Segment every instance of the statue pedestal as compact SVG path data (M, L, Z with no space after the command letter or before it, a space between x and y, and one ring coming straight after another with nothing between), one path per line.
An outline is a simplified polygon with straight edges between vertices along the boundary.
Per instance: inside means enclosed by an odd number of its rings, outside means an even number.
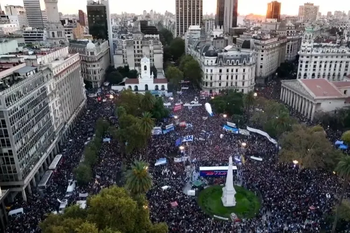
M236 203L235 196L236 192L234 188L230 190L227 190L226 187L223 187L222 192L223 190L223 194L221 200L222 198L222 202L225 207L232 207L236 205Z

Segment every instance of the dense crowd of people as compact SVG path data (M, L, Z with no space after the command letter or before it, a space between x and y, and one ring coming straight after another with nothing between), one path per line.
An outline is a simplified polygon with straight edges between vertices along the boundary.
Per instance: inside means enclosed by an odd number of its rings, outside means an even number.
M295 165L283 164L276 163L278 150L276 146L264 137L257 134L243 135L230 133L223 130L223 126L228 121L223 115L215 115L210 117L203 105L209 100L200 98L198 91L188 89L173 98L165 98L165 102L170 102L173 108L177 102L188 103L196 99L202 106L183 107L161 123L163 128L169 124L175 124L175 130L161 135L153 135L148 147L136 153L133 157L138 158L142 156L150 165L154 185L147 195L150 205L152 222L167 222L170 232L222 233L237 232L245 233L256 232L278 233L283 232L308 232L313 233L320 232L321 228L329 230L331 225L325 223L325 217L330 214L334 205L335 196L341 188L336 177L321 170L300 170ZM243 155L246 159L242 167L240 184L254 192L261 198L262 206L256 217L252 219L243 219L239 222L217 220L203 212L198 205L195 197L187 195L183 189L191 183L191 170L198 171L199 166L214 166L227 165L229 156ZM49 186L43 194L34 190L26 203L17 199L12 208L24 207L24 214L10 218L10 223L6 232L11 233L26 232L30 233L41 232L38 223L44 219L47 214L58 210L59 202L56 200L64 198L67 186L68 180L73 178L72 171L79 164L86 140L94 134L89 129L94 127L96 121L100 116L109 119L114 113L114 107L112 101L100 102L89 98L86 111L78 121L62 154L63 158L52 178ZM118 155L119 147L117 140L102 145L98 163L94 168L94 178L86 188L78 187L69 198L69 203L74 204L79 198L79 193L88 193L92 195L98 193L102 188L121 183L122 160ZM278 98L278 92L269 85L265 89L259 90L259 95L263 95L269 98ZM175 140L193 134L194 140L182 144L181 153ZM213 183L224 182L221 178L206 179L209 184ZM158 166L154 166L159 158L167 158L166 163ZM186 161L180 163L173 158L186 157ZM251 160L251 156L262 158L262 161ZM170 204L176 202L176 207Z

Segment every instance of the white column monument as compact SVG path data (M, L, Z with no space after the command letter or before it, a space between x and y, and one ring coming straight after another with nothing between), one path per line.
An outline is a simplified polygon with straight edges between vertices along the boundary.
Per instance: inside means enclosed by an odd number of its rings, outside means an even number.
M229 159L229 164L227 174L225 187L223 187L223 188L222 202L225 207L232 207L236 205L236 203L235 196L236 192L233 185L233 165L232 156L230 156Z

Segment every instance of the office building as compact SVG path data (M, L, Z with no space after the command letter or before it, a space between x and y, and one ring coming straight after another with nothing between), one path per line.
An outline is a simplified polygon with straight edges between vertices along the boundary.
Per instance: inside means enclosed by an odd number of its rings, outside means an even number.
M229 33L231 28L237 27L238 8L238 0L225 0L224 15L224 31L225 33Z
M0 57L0 63L3 67L0 71L1 84L0 89L0 139L1 147L0 156L1 160L0 167L0 187L11 188L12 193L22 192L22 197L26 202L27 196L35 186L59 150L59 143L65 139L76 118L85 105L86 99L83 81L80 75L80 61L79 54L68 54L68 47L51 49L32 49L19 54L3 56ZM11 67L8 67L11 56L15 59Z
M23 0L24 7L26 12L28 23L29 26L35 28L44 28L44 25L42 13L40 4L40 0Z
M277 34L281 36L282 37L286 37L287 39L286 49L285 60L289 61L293 61L296 60L299 51L301 47L302 36L301 33L297 33L296 29L294 24L293 24L289 21L283 20L278 26Z
M324 78L330 81L341 81L350 74L349 63L350 65L350 48L346 46L328 43L316 43L313 28L307 27L302 39L301 49L299 52L299 61L297 79L307 79Z
M8 224L8 214L6 210L5 203L4 203L6 199L8 194L9 194L9 190L5 190L0 188L0 232L5 232L7 224ZM0 7L0 12L1 10L1 5Z
M110 49L110 59L113 63L114 46L112 38L113 37L112 32L110 12L109 0L87 0L87 14L88 20L89 32L95 40L108 40Z
M299 11L298 16L300 21L311 23L317 20L319 10L319 6L316 6L312 3L305 3L303 6L299 6Z
M28 28L24 28L23 32L23 36L25 43L39 44L43 44L47 39L47 31L44 29L34 29L30 27L26 27Z
M60 20L60 18L58 10L58 0L44 0L45 2L46 12L48 17L47 20L46 28L47 34L47 41L49 45L56 46L60 45L65 44L67 43L67 39L65 35L65 30Z
M87 26L87 16L84 11L80 10L79 9L78 14L79 22L81 26Z
M276 1L275 1L268 3L266 17L268 19L276 19L279 23L280 19L281 3Z
M219 28L222 28L224 24L224 18L225 4L225 0L217 0L217 5L215 19L215 26Z
M141 59L145 56L150 59L151 68L153 66L158 70L163 70L163 48L162 44L159 39L159 35L144 35L140 32L130 35L122 35L116 40L117 46L114 56L114 67L116 67L128 65L130 69L141 70Z
M108 41L94 41L94 42L87 40L72 40L69 44L69 49L70 53L79 53L81 62L81 75L85 82L89 83L94 88L99 88L102 84L104 80L104 76L106 71L110 64L109 48Z
M18 24L18 27L21 28L28 26L28 22L26 12L24 7L16 5L6 5L5 8L6 15L9 17L10 21L10 23L14 23Z
M176 30L175 36L181 37L184 36L188 28L192 25L196 25L201 26L203 17L203 0L176 0Z
M217 93L224 90L233 89L243 93L247 93L254 90L255 81L256 57L256 52L248 47L238 48L233 45L226 46L224 50L216 49L211 43L202 41L201 42L193 41L194 43L189 44L189 54L193 56L201 65L203 76L202 89L210 93ZM248 40L247 43L251 43Z

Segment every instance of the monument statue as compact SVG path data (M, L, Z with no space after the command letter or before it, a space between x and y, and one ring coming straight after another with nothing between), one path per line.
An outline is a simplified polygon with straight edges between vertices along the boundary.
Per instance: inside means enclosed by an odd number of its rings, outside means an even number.
M230 156L229 159L229 163L226 180L226 183L222 190L223 190L222 201L223 205L226 207L232 207L236 205L235 194L236 194L236 190L234 189L233 182L233 165L232 156Z

